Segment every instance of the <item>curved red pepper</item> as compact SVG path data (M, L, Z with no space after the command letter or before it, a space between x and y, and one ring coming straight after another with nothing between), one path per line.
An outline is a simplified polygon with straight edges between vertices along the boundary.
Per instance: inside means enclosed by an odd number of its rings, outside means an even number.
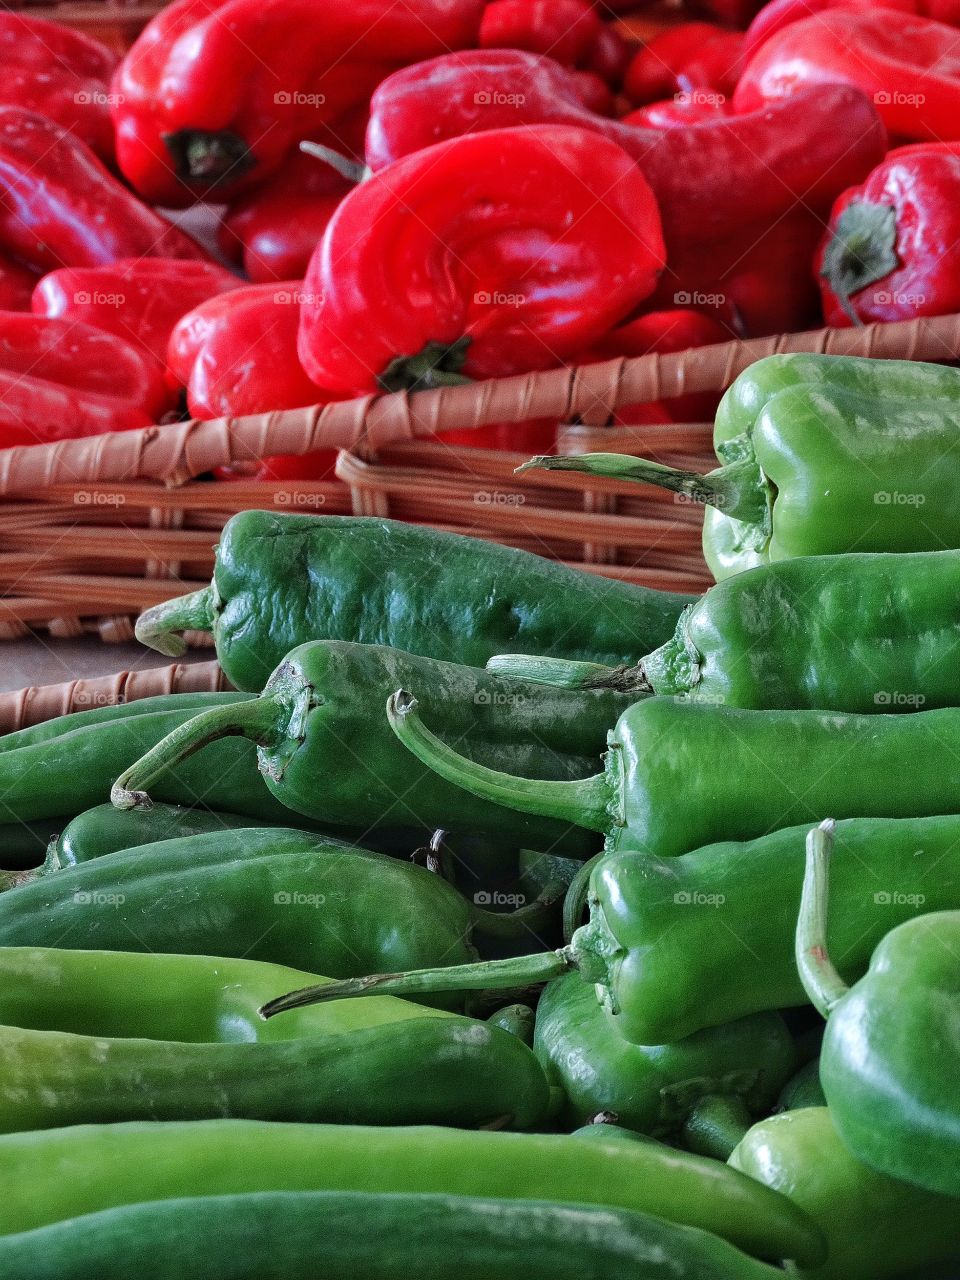
M546 55L565 66L575 67L587 59L602 30L602 23L595 9L585 0L493 0L487 5L481 21L478 44L483 49L519 49Z
M0 247L43 271L66 266L106 266L119 258L149 256L203 259L206 255L196 242L143 204L107 172L91 150L76 137L46 118L15 106L0 106Z
M930 143L893 150L863 184L844 193L837 200L816 260L827 324L842 326L854 323L888 322L917 316L946 314L960 309L960 145Z
M742 233L745 221L767 226L801 203L825 213L839 192L863 178L884 157L887 135L874 107L860 91L843 85L816 86L751 113L727 117L719 114L683 129L642 129L592 114L584 108L569 74L550 60L520 51L468 51L442 57L394 73L374 93L367 137L367 162L374 171L433 142L485 130L547 123L574 124L615 141L636 159L659 202L669 253L713 239Z
M535 130L504 130L457 138L408 157L357 187L342 203L310 264L304 288L319 301L303 306L299 342L300 359L315 383L343 395L471 378L481 378L553 367L597 338L650 294L665 260L660 220L653 194L636 165L616 143L579 129L547 125Z
M115 335L69 320L52 320L28 314L0 313L0 445L7 447L142 427L158 421L171 405L170 397L157 364Z
M743 35L709 23L690 22L668 29L637 51L624 77L624 92L631 101L640 106L680 93L690 94L696 90L711 91L727 97L731 96L742 68Z
M150 202L181 205L213 191L225 198L274 171L299 140L315 137L319 129L366 99L390 69L444 50L475 44L484 3L478 0L356 0L318 5L316 0L175 0L148 24L123 61L116 76L114 113L119 167L136 189Z
M54 318L73 319L117 335L165 367L167 348L172 328L185 313L209 297L238 288L242 283L237 277L211 262L145 258L123 259L108 267L64 268L45 275L34 290L32 305L33 314Z
M835 8L871 10L888 9L929 18L952 25L960 25L960 0L771 0L759 11L746 32L744 54L747 59L771 36L789 24Z
M891 134L908 139L960 139L960 48L955 27L890 9L836 8L783 27L757 49L743 73L734 96L734 109L749 111L777 101L809 85L845 83L860 88L873 101Z

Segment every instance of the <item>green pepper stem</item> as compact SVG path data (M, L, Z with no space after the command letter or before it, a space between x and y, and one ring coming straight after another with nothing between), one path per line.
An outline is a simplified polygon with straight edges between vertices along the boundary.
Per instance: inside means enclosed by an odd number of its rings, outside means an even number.
M752 1119L742 1098L734 1095L715 1094L702 1097L694 1107L684 1123L681 1135L687 1149L697 1154L726 1161L752 1125Z
M588 896L590 879L594 868L605 855L601 853L591 858L581 866L570 883L564 900L562 922L563 941L568 944L572 939L574 933L579 927Z
M605 773L574 781L545 781L512 776L471 761L456 752L425 727L416 712L417 700L405 690L397 690L387 701L387 716L394 733L404 746L441 777L472 794L521 812L556 818L599 832L605 832L609 824L608 809L608 785Z
M110 799L116 809L151 809L152 803L146 790L155 780L181 761L210 743L228 736L242 736L262 744L276 733L281 715L289 706L281 694L264 693L250 701L212 708L190 719L176 728L121 774L112 787Z
M566 884L558 879L546 884L532 901L512 911L497 912L474 908L473 923L475 933L483 938L496 941L510 941L522 937L526 934L534 936L549 925L556 903L563 898L567 890Z
M346 180L358 185L370 176L370 172L366 167L334 149L313 141L304 140L299 143L299 150L304 153L320 160L327 164Z
M487 661L486 669L494 674L567 689L607 689L619 692L644 694L651 691L641 667L622 664L614 666L584 661L574 661L542 656L505 654L494 656Z
M795 944L796 963L801 983L813 1004L825 1019L850 989L840 976L829 957L826 939L829 890L829 861L833 843L835 824L831 818L809 832L806 842L806 863Z
M178 633L188 630L211 631L214 621L214 601L212 585L199 590L149 608L140 615L135 625L135 637L146 646L167 656L180 657L186 652L186 644Z
M289 1010L331 1000L383 994L408 995L476 990L499 990L520 988L557 978L579 966L572 948L563 948L557 951L470 964L397 973L364 976L302 988L278 997L264 1004L259 1011L264 1020Z
M576 471L598 476L648 483L677 493L696 503L713 506L726 515L748 523L759 524L767 519L766 485L757 463L750 458L725 465L706 475L667 467L635 456L604 453L577 455L537 456L516 469L518 473L533 469Z
M0 893L8 891L33 882L45 872L43 866L29 869L0 871Z

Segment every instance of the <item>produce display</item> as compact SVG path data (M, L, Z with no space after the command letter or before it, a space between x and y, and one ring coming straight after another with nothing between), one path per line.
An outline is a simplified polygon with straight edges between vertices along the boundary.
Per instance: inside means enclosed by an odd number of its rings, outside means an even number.
M24 8L0 16L0 453L22 446L67 493L63 440L110 453L109 433L143 428L137 447L263 425L261 449L163 475L209 497L185 522L166 496L151 511L170 599L152 578L134 633L146 666L208 644L208 686L169 670L147 698L130 682L19 695L0 749L0 1271L9 1280L401 1280L776 1280L956 1280L960 1273L960 375L953 346L921 363L912 336L958 311L958 4L951 0L693 0L669 5L628 0L178 0L132 15L113 46ZM516 512L477 507L470 536L355 490L331 515L291 499L347 491L333 450L281 454L273 416L289 408L311 421L398 411L455 448L459 476L510 477ZM575 407L603 361L617 381L652 367L655 381L619 381L618 403L578 453L541 407L501 413L503 381L567 368ZM37 523L30 490L9 513L13 555L0 555L12 591L60 556L81 591L90 566L64 542L23 570ZM74 497L75 521L110 540L116 584L135 555L125 513ZM571 519L555 538L526 499L534 474ZM625 521L608 558L572 552L597 536L594 516ZM683 464L689 438L709 419L717 465ZM444 432L434 407L464 394L485 406ZM687 589L701 510L709 590ZM640 586L628 560L641 537L663 572ZM875 323L858 349L834 333L788 337L825 323L837 331ZM380 462L372 432L359 468Z

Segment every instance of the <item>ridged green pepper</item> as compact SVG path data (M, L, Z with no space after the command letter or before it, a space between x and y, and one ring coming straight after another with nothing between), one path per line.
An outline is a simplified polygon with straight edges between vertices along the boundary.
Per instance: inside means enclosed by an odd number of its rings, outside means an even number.
M856 1159L841 1142L826 1106L811 1106L762 1120L749 1131L729 1160L731 1165L787 1196L811 1215L826 1235L829 1247L826 1264L798 1273L808 1280L885 1280L926 1264L953 1260L960 1263L960 1207L955 1199L935 1194L881 1174Z
M797 965L808 996L827 1020L820 1060L820 1080L840 1137L852 1153L878 1171L944 1195L960 1196L960 937L960 911L930 913L901 924L885 936L873 954L867 974L850 989L831 963L827 946L828 865L833 826L829 820L809 834L807 849L807 866L796 936Z
M610 662L632 660L667 639L689 597L653 590L580 572L522 551L481 540L373 517L291 515L246 510L234 516L222 530L211 587L146 610L136 625L140 641L172 657L185 651L178 633L186 629L212 631L221 666L235 687L258 692L289 651L311 640L327 639L382 645L433 658L480 667L495 653L510 650Z
M166 1200L109 1209L14 1236L0 1237L0 1272L20 1280L178 1280L193 1274L205 1280L306 1280L307 1276L349 1276L356 1280L407 1280L411 1276L456 1276L466 1280L606 1280L616 1274L654 1280L777 1280L783 1273L745 1255L717 1237L635 1212L593 1206L432 1194L276 1191Z
M563 691L528 682L504 680L482 671L373 645L318 641L293 650L275 671L259 699L205 713L183 724L119 777L111 797L118 808L129 808L143 801L142 793L199 748L232 735L255 740L260 770L277 803L312 817L347 824L441 827L510 836L515 844L591 853L596 843L564 821L522 818L496 802L471 800L462 790L441 780L395 742L384 724L383 701L400 683L416 681L429 707L445 717L448 731L482 763L560 779L581 778L590 768L619 712L631 702L629 697L609 691Z
M482 1124L496 1121L523 1128L536 1124L546 1112L550 1091L535 1055L517 1037L481 1022L399 1000L371 1009L358 1002L344 1011L298 1014L271 1025L258 1018L259 1003L306 975L299 971L245 959L28 948L0 948L0 1132L129 1119L185 1119L227 1116L382 1124Z
M0 1202L0 1234L13 1233L136 1201L272 1190L308 1190L436 1193L590 1205L647 1212L668 1221L713 1232L751 1255L769 1259L792 1258L805 1265L818 1265L826 1255L823 1233L794 1203L724 1164L673 1150L657 1142L588 1141L569 1135L527 1134L432 1127L372 1127L221 1120L189 1123L163 1122L96 1125L0 1136L0 1172L5 1190Z

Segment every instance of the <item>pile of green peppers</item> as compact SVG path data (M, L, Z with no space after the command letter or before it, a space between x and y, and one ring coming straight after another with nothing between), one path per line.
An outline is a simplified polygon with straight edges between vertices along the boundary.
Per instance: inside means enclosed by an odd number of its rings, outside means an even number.
M960 512L953 462L960 405L960 370L916 364L803 355L761 359L733 383L716 414L717 470L705 478L610 454L530 463L665 485L711 506L703 538L718 584L697 600L580 574L521 551L382 519L243 512L225 526L210 587L146 611L136 634L164 654L183 652L183 630L209 629L234 693L160 697L66 716L0 739L0 1275L27 1280L267 1280L314 1275L555 1280L771 1280L786 1274L823 1280L947 1280L960 1274Z

